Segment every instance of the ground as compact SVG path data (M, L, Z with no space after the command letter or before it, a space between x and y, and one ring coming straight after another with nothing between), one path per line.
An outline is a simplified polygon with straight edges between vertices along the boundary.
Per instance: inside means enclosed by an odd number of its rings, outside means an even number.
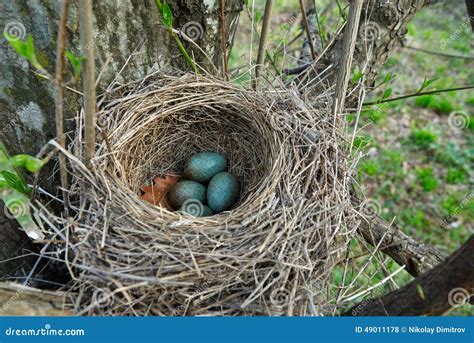
M354 156L360 153L364 154L358 165L359 181L363 191L380 210L380 215L389 221L394 221L403 231L421 242L430 243L449 254L464 243L474 232L474 191L472 185L472 168L474 160L473 134L474 128L474 90L464 90L422 96L366 107L360 117L355 143L359 150L354 152ZM416 92L450 88L474 84L474 40L467 20L464 2L442 1L421 11L410 24L404 47L388 60L378 78L376 91L369 94L366 101L380 100L383 94L393 97ZM291 44L283 55L280 49L301 33L298 2L277 0L274 6L267 58L271 68L278 70L296 65L296 59L301 43ZM240 80L248 80L244 64L248 62L251 50L255 59L259 39L254 34L252 49L249 44L249 37L252 33L252 12L255 26L260 27L264 1L259 0L249 1L249 10L244 10L231 59L230 70L241 75ZM353 241L351 253L354 259L354 272L362 268L370 258L374 259L357 280L357 284L363 289L373 285L401 267L381 254L371 257L357 239ZM410 275L402 270L391 281L369 293L367 297L378 296L412 280ZM335 19L340 9L335 5L320 18L321 25L329 32L338 24ZM473 306L465 305L454 309L450 315L474 315ZM341 283L342 272L335 272L335 280ZM427 49L436 53L422 52L411 48ZM462 55L466 58L435 54ZM324 7L317 1L320 13ZM354 129L354 118L350 117L351 122Z

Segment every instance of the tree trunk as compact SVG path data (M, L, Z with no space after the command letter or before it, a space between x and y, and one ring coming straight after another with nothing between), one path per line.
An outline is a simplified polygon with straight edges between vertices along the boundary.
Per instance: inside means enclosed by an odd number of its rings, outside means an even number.
M372 85L378 72L389 57L402 45L404 37L407 32L407 25L416 13L421 10L424 6L435 1L433 0L389 0L385 1L373 0L369 0L364 2L363 10L360 22L358 38L354 55L354 61L353 66L358 65L360 70L364 70L364 81L367 86ZM330 85L335 84L338 69L342 62L342 33L336 39L332 47L315 66L316 67L308 70L310 77L316 81L326 77ZM307 90L311 94L318 94L323 85L319 84L313 87L310 83ZM355 99L347 99L353 105ZM322 72L332 65L323 75ZM316 32L312 37L318 37Z
M139 78L154 70L170 67L186 70L189 66L162 24L161 16L153 0L141 1L127 1L110 0L106 1L94 1L94 41L90 42L90 47L95 49L97 76L104 67L99 84L98 95L112 81L125 64L128 58L133 55L128 67L121 72L118 81L124 81ZM36 154L49 140L55 137L54 84L36 75L32 66L15 52L2 35L0 42L0 139L12 154L21 153ZM41 1L18 0L0 2L0 29L23 39L29 34L33 36L39 62L52 74L54 73L60 3L56 1ZM218 1L176 0L171 3L174 19L173 25L175 29L182 29L206 53L207 57L194 45L183 40L186 49L201 67L214 74L222 72L223 63L220 36L220 10ZM17 256L27 237L21 232L14 234L11 222L4 216L3 205L0 214L0 243L2 247L0 261ZM243 7L243 0L225 0L225 31L227 35L226 45L230 50L240 11ZM69 8L67 49L77 56L84 55L79 51L78 14L77 2L71 2ZM66 131L72 134L74 118L81 105L80 95L66 89L64 105L66 119ZM57 180L52 179L54 162L50 163L42 172L41 185L57 195ZM5 264L0 264L0 277L11 274L13 269L20 269L24 264L20 258ZM71 78L72 68L68 65L65 81ZM77 82L70 86L81 91L81 83ZM11 240L21 234L22 240Z
M403 287L382 297L361 302L343 315L345 316L420 316L427 315L434 316L443 314L453 307L467 303L474 300L473 292L474 288L474 273L472 273L474 260L474 235L466 243L443 262L434 268Z
M141 77L153 70L169 67L185 70L190 68L163 26L160 14L153 0L144 1L94 1L94 41L89 44L95 49L97 73L105 66L105 71L100 79L99 88L103 88L109 84L134 52L142 51L120 75L119 80L129 80ZM51 139L55 137L54 124L54 88L52 83L41 78L34 74L34 69L10 47L6 39L2 37L0 47L0 88L0 121L4 124L0 132L0 138L12 153L28 153L35 154ZM0 6L0 28L23 38L30 33L34 38L39 61L49 71L54 75L55 51L60 4L56 2L18 0L2 2ZM220 38L219 1L179 0L171 4L174 15L174 29L182 29L205 51L209 58L205 57L194 45L184 42L186 48L200 66L212 73L217 73L212 64L218 67L218 72L222 71L222 52ZM225 0L225 26L228 39L226 46L230 49L237 24L239 14L243 7L243 0ZM71 2L68 23L68 49L79 55L78 14L77 3ZM79 97L74 93L66 90L65 111L72 119L80 106ZM80 82L72 86L80 90Z

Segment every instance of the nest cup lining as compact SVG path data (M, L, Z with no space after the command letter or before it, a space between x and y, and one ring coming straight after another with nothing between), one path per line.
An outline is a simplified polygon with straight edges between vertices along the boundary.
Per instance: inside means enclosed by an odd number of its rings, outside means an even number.
M86 184L90 190L87 209L77 217L74 244L76 253L70 264L80 272L74 289L80 293L75 306L80 314L191 315L308 315L332 302L329 285L331 271L345 253L345 243L353 234L357 227L346 184L352 172L348 165L345 151L339 147L340 138L333 127L333 118L329 109L313 109L291 92L253 92L213 78L187 74L174 76L158 73L130 83L117 86L100 100L100 129L106 133L107 140L99 140L92 173L67 152L76 179L70 190L73 197L78 191L77 183ZM231 211L204 218L190 218L143 202L138 196L140 187L156 176L182 169L184 161L193 154L202 151L216 151L224 154L230 162L230 170L242 184L241 202ZM96 292L107 295L107 306L98 306ZM83 143L77 136L76 148L81 152Z
M151 112L150 116L157 115L157 119L149 123L147 127L125 142L126 146L118 159L126 172L125 177L132 193L136 194L141 186L147 183L156 176L162 176L168 173L177 174L182 174L185 161L194 154L205 151L212 151L222 153L229 161L229 172L236 176L241 185L241 193L239 202L245 202L262 184L262 180L269 177L273 168L272 151L267 151L270 145L266 138L271 129L268 122L251 120L257 116L264 117L265 113L256 113L243 106L238 107L234 103L227 106L203 106L198 103L195 107L167 116L160 116L161 106Z

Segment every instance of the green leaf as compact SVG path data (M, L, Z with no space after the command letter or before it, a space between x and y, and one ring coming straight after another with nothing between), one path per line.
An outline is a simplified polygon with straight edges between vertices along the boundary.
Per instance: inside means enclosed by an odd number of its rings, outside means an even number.
M420 92L425 89L438 80L439 80L439 78L427 79L426 80L426 76L425 76L422 84L418 92Z
M423 300L427 299L426 298L424 291L421 285L420 284L416 284L416 290L418 294L419 297Z
M28 160L27 159L25 167L28 171L33 172L37 172L44 166L45 162L35 157L30 156Z
M354 73L351 80L352 84L356 84L362 78L363 74L360 70L358 66L355 67Z
M255 21L257 24L260 20L262 16L261 12L260 11L256 11L255 14Z
M160 0L155 0L155 3L161 13L162 10L162 4Z
M74 75L75 80L79 79L82 67L83 61L87 58L84 56L76 57L72 52L68 51L66 51L65 54L68 59L73 67Z
M26 41L18 39L17 37L9 35L7 32L3 32L5 37L9 43L16 51L19 55L27 59L36 69L41 70L45 70L39 63L36 56L34 45L34 41L32 36L28 34Z
M44 161L32 156L24 154L20 154L20 155L13 156L11 159L12 165L15 167L25 168L27 170L31 172L36 172L43 167L45 163Z
M385 84L392 80L394 76L394 74L388 73L387 73L382 83L383 84Z
M24 168L26 166L27 160L32 156L24 154L20 154L12 157L11 160L13 166L16 167Z
M172 28L172 18L173 20L171 9L169 6L169 4L165 1L162 6L161 9L163 20L163 22L166 28Z
M32 217L30 208L29 203L29 198L25 195L14 190L2 193L1 198L10 212L21 226L28 236L33 239L44 239L44 235L41 230L37 225Z
M385 89L383 93L381 98L382 100L386 99L390 97L393 91L392 88L388 88L386 89Z
M1 174L5 180L9 188L10 188L19 192L27 194L31 192L30 191L27 186L21 178L20 176L14 173L4 170L0 172L2 173Z
M3 176L0 176L0 191L1 191L8 187L8 183L7 182Z

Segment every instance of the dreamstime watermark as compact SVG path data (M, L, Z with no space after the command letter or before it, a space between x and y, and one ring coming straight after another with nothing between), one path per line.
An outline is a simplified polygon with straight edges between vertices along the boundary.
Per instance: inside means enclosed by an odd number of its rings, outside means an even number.
M270 300L271 304L277 308L281 308L287 306L290 302L291 298L291 294L290 291L284 288L276 288L271 292L270 296Z
M196 199L187 199L183 204L181 208L181 211L195 217L201 217L204 213L204 207L201 201L200 201Z
M15 294L0 307L0 315L4 314L7 311L16 303L23 294L27 291L29 286L33 283L33 279L28 279L28 280L25 285L22 286L19 290L15 292Z
M211 286L214 281L210 280L211 281L206 281L200 284L195 285L191 290L194 294L184 302L184 303L173 309L172 314L172 316L181 316L186 314L188 308L189 308L192 301L195 298L200 294L207 291ZM164 303L166 299L165 299L168 294L169 293L164 293L160 298ZM173 300L173 296L171 294L171 299L167 299L171 301ZM217 283L220 281L216 281Z
M110 306L112 304L113 300L113 296L110 290L102 288L98 288L93 292L92 297L92 303L101 308L106 308Z
M469 202L470 200L474 198L474 192L471 192L449 215L445 217L441 223L441 227L446 228L453 220L465 207Z
M24 40L26 37L26 29L24 25L20 22L18 21L10 21L5 25L4 30L4 34L8 35L10 40L14 41L19 40Z
M364 22L359 28L359 39L364 42L367 43L373 43L380 38L380 34L381 30L380 25L372 21L367 21L369 22Z
M291 28L295 23L298 17L297 13L293 13L289 19L284 22L286 23L281 24L278 30L272 31L270 34L269 41L270 43L285 36L289 33Z
M351 312L353 316L357 316L373 299L382 295L384 289L383 284L376 288L371 292L370 296L365 299L361 302L354 308L353 308Z
M12 219L17 219L29 213L29 203L24 201L25 200L14 198L10 199L4 199L5 204L4 207L4 213L7 218Z
M53 329L50 324L45 324L44 328L34 329L31 328L27 329L19 329L10 327L5 330L5 335L8 336L85 336L85 329Z
M204 33L204 29L202 25L199 23L194 21L190 21L190 22L185 23L182 27L180 31L189 38L193 40L194 41L199 40L203 37Z
M466 304L469 303L470 299L472 295L465 289L461 287L458 287L451 289L449 293L448 294L448 302L450 306L455 307L461 306Z
M7 130L12 130L18 127L18 119L16 118L12 118L12 120L8 123L5 124L0 131L0 135L1 135L5 134Z
M468 127L470 123L470 119L468 114L466 112L462 111L455 111L450 114L448 121L449 126L454 129L457 130L462 130Z
M364 200L360 206L360 213L365 217L369 219L372 219L379 215L381 211L381 206L380 204L377 200L369 198Z
M364 43L373 44L380 39L382 30L381 26L377 23L373 21L366 21L360 25L359 29L358 38L359 43L364 42ZM387 13L397 14L398 12L394 5L388 0L384 2L380 2L379 5L381 7L385 7Z
M470 30L470 23L474 20L474 16L469 16L471 17L466 18L458 28L448 39L444 40L441 41L440 46L440 50L444 50L456 40L462 32L467 31L465 30Z

